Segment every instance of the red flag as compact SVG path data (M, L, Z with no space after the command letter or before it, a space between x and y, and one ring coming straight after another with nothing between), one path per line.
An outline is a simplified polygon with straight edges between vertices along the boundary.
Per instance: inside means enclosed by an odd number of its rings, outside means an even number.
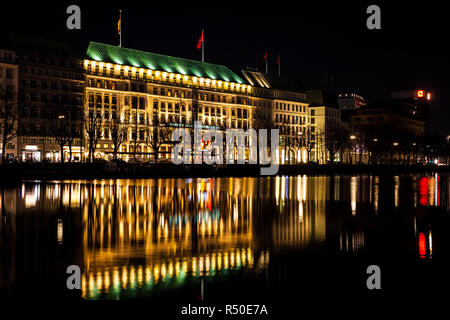
M117 26L118 30L118 33L120 36L121 32L121 17L120 15Z
M280 63L280 54L278 54L277 61L278 66Z
M197 49L201 49L201 48L203 41L203 30L199 39L196 47Z
M263 56L263 61L266 61L268 57L268 53L266 50L264 57Z

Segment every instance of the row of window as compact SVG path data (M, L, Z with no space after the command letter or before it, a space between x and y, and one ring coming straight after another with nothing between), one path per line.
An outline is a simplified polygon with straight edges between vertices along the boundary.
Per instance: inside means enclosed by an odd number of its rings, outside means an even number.
M290 111L297 112L301 112L305 113L306 111L306 106L304 105L300 105L292 104L292 105L288 103L275 102L275 109L278 110Z
M162 81L177 84L202 86L208 88L229 90L231 88L232 91L244 92L250 93L251 87L248 86L220 81L193 77L190 81L188 76L184 76L166 73L166 72L155 71L139 72L133 68L130 71L128 66L123 67L118 65L113 68L106 68L99 66L103 63L98 64L93 61L94 66L88 65L86 71L90 74L96 74L96 75L113 77L118 76L124 78L139 80L143 81L152 80Z
M215 94L203 93L198 93L197 98L198 100L227 103L249 105L248 99L244 97L231 97L231 99L227 98L227 96ZM191 92L182 90L170 89L155 86L150 92L155 95L165 96L179 98L186 98L191 99L192 97ZM116 82L97 79L88 79L88 85L92 87L111 89L115 90L117 86ZM126 91L140 92L144 93L148 91L146 91L146 86L142 84L130 83L132 84L125 83L123 88L125 92Z
M58 144L57 140L54 138L38 138L30 137L32 138L27 137L23 137L25 138L22 138L22 144L29 144L36 145L36 144L52 146L57 146ZM73 146L80 146L80 139L74 139L73 144Z
M32 93L23 93L21 97L23 101L32 102L44 103L55 104L59 104L77 106L81 107L82 105L82 98L80 97L65 96L53 95L42 95L38 93L30 92Z
M22 73L41 75L43 76L59 78L78 80L84 80L84 76L82 73L78 73L66 72L59 70L54 70L39 68L32 66L22 66L21 69Z
M48 90L54 90L68 92L70 91L76 93L83 93L83 86L81 85L76 85L68 83L53 82L41 81L33 79L23 79L22 82L22 87L25 88L37 89Z
M27 118L34 119L38 119L49 120L53 119L52 111L48 108L43 108L30 106L22 107L20 114L22 119ZM67 110L59 113L64 113L66 119L74 121L78 121L81 120L81 112L79 108L76 108L72 110Z
M289 115L283 114L275 114L275 122L282 122L292 124L298 124L302 125L306 124L306 117Z
M20 135L25 136L46 137L50 137L53 135L51 129L46 126L41 127L39 124L31 124L26 126L20 127L19 132ZM80 136L81 134L81 128L79 127L74 127L74 131L73 131L75 136ZM49 140L41 138L43 142L39 141L40 144L46 143L53 144L55 143L46 142L51 140ZM31 141L32 139L31 138L30 143L31 144L36 144L38 140ZM29 138L23 138L24 140L22 141L24 141ZM22 142L24 143L28 143L29 142Z
M14 69L12 68L5 68L5 77L8 79L13 79L14 77ZM3 69L0 65L0 78L4 77L3 76Z

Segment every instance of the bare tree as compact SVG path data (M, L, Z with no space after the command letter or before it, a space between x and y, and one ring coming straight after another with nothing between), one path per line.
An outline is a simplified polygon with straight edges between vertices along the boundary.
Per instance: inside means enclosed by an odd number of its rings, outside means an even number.
M126 140L127 142L128 125L126 122L122 121L121 122L120 113L119 111L118 113L114 115L108 124L109 131L111 135L111 139L113 143L113 159L117 161L117 156L121 146Z
M69 129L69 121L63 113L58 112L57 108L55 108L52 113L50 129L52 135L55 139L60 148L60 162L64 164L64 147L68 141Z
M309 125L305 127L305 131L303 135L304 139L304 145L307 152L307 161L309 164L311 157L311 152L312 150L315 146L315 133L311 130L311 126Z
M6 156L6 148L7 144L17 136L17 128L18 112L17 95L12 85L9 85L4 88L0 87L0 133L2 137L2 164L6 163L5 162Z
M68 129L67 136L67 144L69 148L69 162L72 162L73 157L72 156L72 148L75 142L75 140L81 137L81 133L79 129L74 122L71 122L67 129Z
M158 115L154 115L151 123L147 123L146 131L145 144L151 148L154 154L155 164L158 160L159 151L163 144L170 143L170 138L171 132L170 128L165 126L164 124L160 122Z
M86 136L86 140L88 145L89 156L89 162L92 162L94 158L94 154L99 140L101 138L102 120L100 114L91 110L85 114L84 119L84 128Z

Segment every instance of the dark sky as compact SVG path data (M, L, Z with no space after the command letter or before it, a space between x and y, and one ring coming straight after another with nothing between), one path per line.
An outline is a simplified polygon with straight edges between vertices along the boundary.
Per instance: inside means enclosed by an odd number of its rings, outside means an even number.
M334 92L357 92L371 101L383 99L393 90L429 88L435 93L432 108L432 128L443 134L450 134L450 94L449 89L450 59L450 36L447 19L447 8L443 2L424 1L420 4L408 1L371 2L341 1L308 1L274 2L221 1L213 6L211 1L205 6L196 1L188 2L158 1L74 1L47 2L39 1L2 4L0 10L0 30L66 41L81 48L85 47L90 40L118 45L117 27L118 9L123 9L123 46L130 48L200 60L200 53L195 47L202 29L205 29L205 51L206 61L226 65L236 72L248 65L264 70L263 55L268 49L270 62L269 72L276 73L276 56L281 53L282 75L301 81L307 89L321 87L322 74L327 73L335 78ZM79 32L66 30L66 7L71 4L79 4L82 14L82 28ZM381 30L367 30L366 25L366 7L372 3L381 7Z

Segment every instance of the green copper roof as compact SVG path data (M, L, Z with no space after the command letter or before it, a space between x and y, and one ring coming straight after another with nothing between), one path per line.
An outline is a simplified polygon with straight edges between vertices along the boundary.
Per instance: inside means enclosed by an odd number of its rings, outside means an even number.
M225 66L219 65L163 55L115 46L94 42L90 42L87 52L87 58L92 60L132 66L139 68L146 68L154 70L165 71L171 73L177 73L181 74L231 82L244 83L241 78Z

